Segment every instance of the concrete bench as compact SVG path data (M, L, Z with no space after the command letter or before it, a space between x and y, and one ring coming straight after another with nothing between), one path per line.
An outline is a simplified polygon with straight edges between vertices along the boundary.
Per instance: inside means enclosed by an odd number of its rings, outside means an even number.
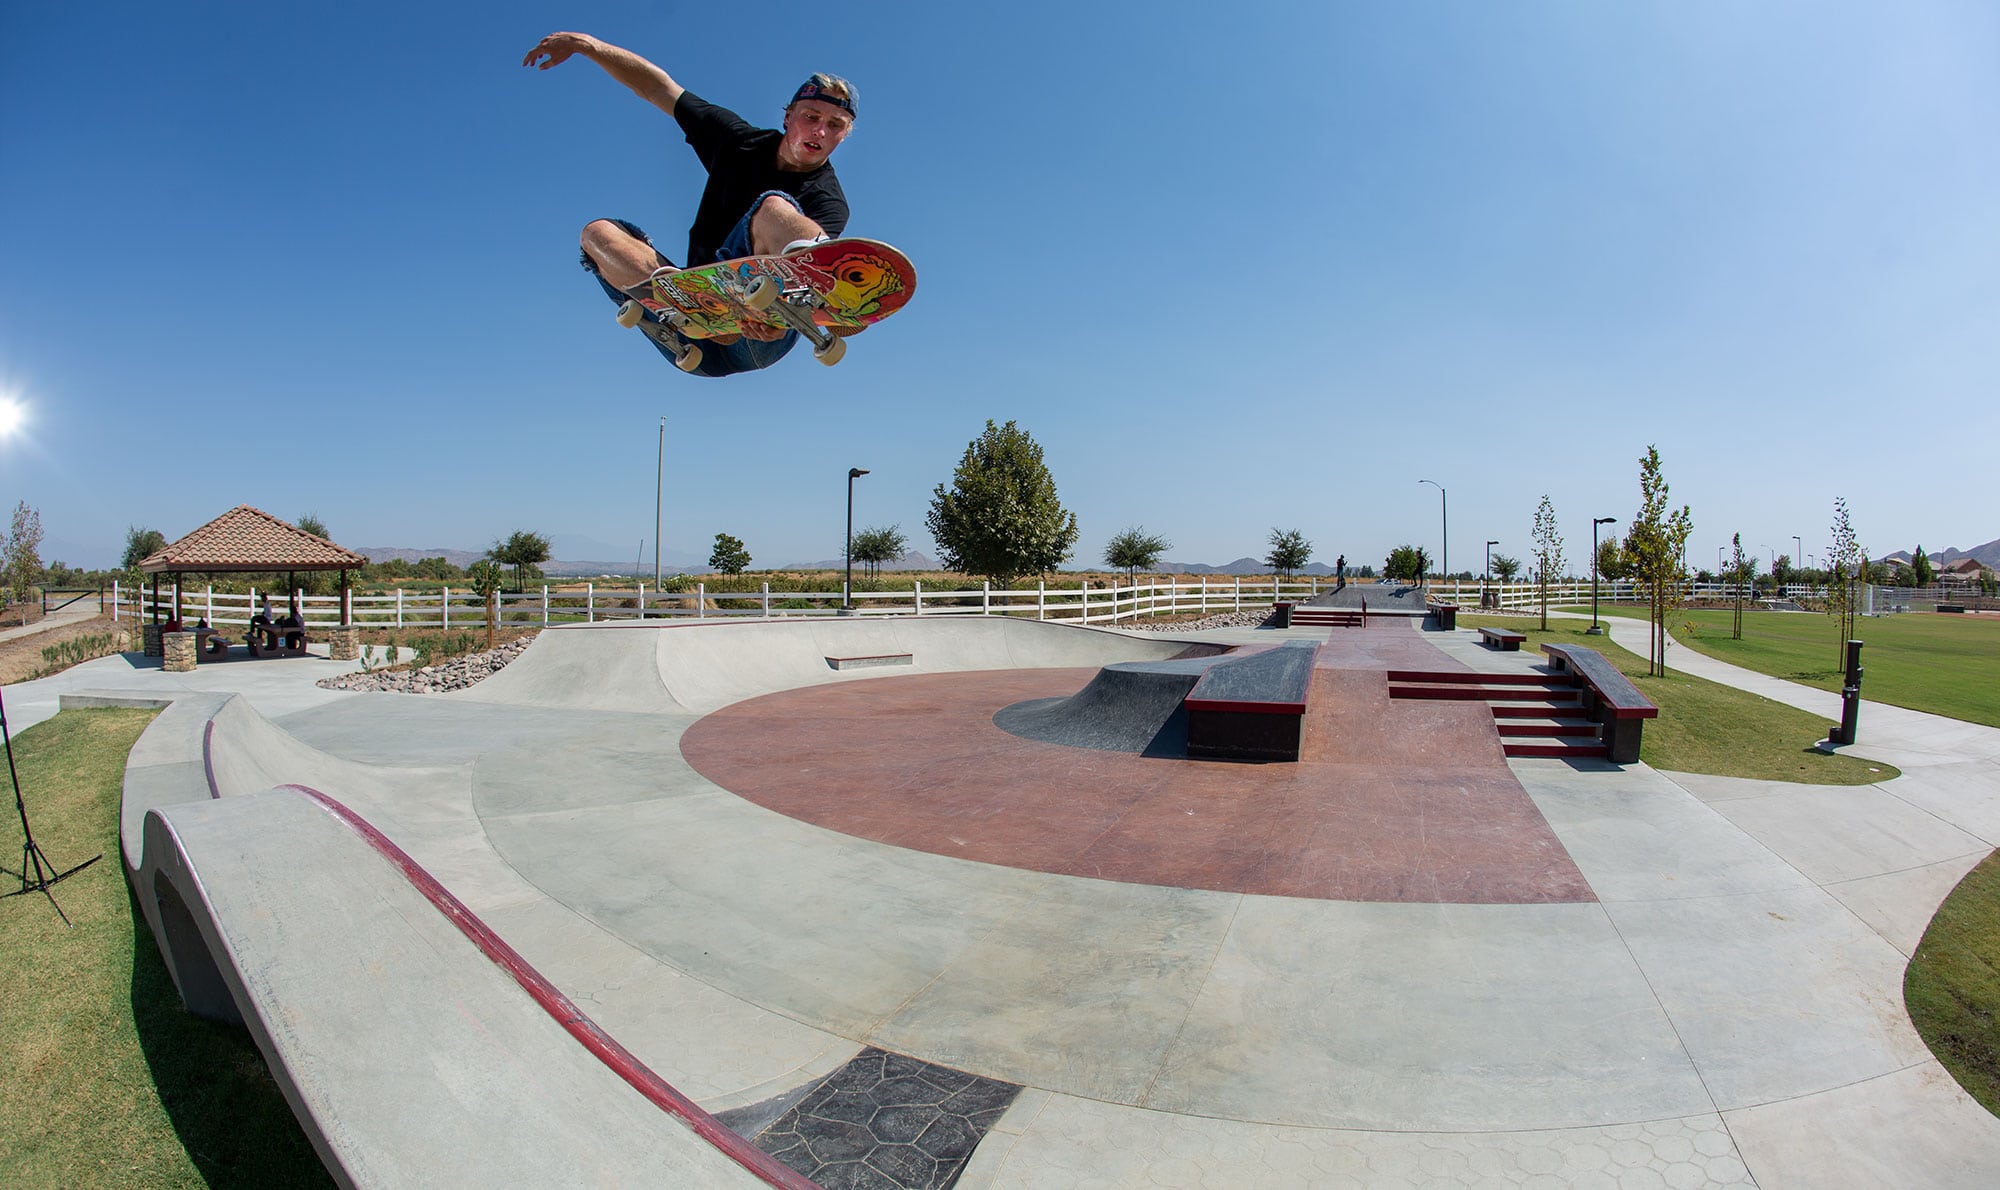
M1301 751L1304 715L1318 645L1296 640L1274 649L1229 658L1209 666L1181 703L1187 714L1187 755L1197 758L1266 761L1296 761Z
M1477 630L1485 643L1501 651L1518 651L1527 638L1525 634L1517 631L1494 627L1482 627Z
M1456 624L1456 618L1459 608L1457 604L1431 603L1426 606L1427 613L1436 619L1440 628L1444 630L1455 630Z
M1549 643L1541 647L1553 671L1569 675L1582 690L1585 714L1601 726L1601 736L1611 762L1625 764L1639 761L1643 721L1658 716L1658 709L1628 678L1595 650L1580 646Z

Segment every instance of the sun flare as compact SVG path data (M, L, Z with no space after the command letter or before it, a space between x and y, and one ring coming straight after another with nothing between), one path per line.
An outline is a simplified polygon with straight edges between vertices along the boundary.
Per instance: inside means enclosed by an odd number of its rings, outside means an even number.
M0 397L0 438L11 436L17 430L24 420L25 408L20 402L12 398Z

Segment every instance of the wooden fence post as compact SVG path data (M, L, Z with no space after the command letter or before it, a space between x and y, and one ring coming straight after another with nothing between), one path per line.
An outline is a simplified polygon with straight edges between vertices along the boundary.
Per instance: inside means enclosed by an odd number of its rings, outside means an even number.
M921 580L913 580L914 604L914 614L920 617L923 613L922 588Z
M767 619L771 616L769 583L765 580L761 585L762 616Z

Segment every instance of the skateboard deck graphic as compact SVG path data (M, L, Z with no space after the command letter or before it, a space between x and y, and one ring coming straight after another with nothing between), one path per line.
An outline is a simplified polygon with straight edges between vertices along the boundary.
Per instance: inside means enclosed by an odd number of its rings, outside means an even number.
M747 323L798 331L813 343L816 357L831 365L845 350L839 331L859 330L892 315L911 298L916 284L915 268L899 250L879 241L851 238L831 240L785 256L755 256L680 270L662 270L645 284L628 291L636 301L620 310L620 323L637 326L641 313L692 341L739 334Z

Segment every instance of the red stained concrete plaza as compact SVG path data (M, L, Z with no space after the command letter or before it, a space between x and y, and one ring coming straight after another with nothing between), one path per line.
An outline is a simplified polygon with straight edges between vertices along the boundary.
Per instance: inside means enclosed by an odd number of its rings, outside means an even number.
M1588 885L1506 763L1485 706L1390 699L1385 670L1460 668L1403 620L1377 619L1366 629L1335 632L1318 657L1307 715L1305 749L1298 764L1238 764L1098 751L1021 739L994 726L993 714L1014 702L1072 695L1092 679L1093 669L1015 670L889 677L793 689L733 704L702 719L682 739L683 756L709 780L763 806L842 833L941 855L1040 871L1134 883L1333 900L1427 903L1548 903L1593 901Z

